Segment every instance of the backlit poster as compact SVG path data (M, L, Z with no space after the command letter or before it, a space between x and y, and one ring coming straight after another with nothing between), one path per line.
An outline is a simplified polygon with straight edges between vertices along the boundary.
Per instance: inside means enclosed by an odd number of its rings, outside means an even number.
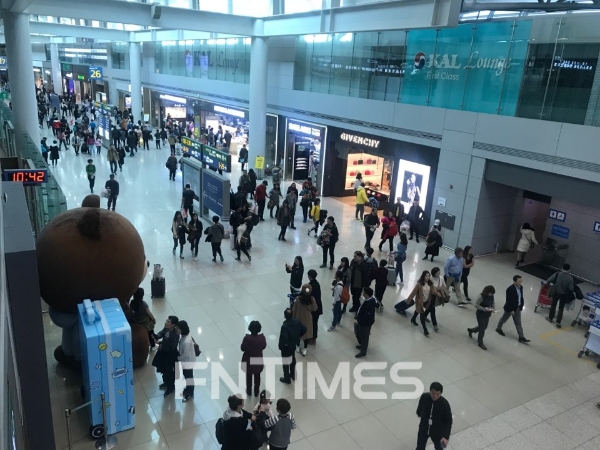
M407 212L414 201L419 201L419 205L425 210L429 180L430 168L431 167L402 159L399 162L399 169L396 187L396 193L395 198L400 198Z

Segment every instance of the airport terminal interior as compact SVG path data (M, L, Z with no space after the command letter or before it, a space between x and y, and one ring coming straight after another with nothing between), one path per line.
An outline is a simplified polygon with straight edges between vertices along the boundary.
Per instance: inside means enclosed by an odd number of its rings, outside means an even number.
M213 0L2 0L0 46L0 335L0 450L76 449L163 450L413 450L600 450L600 69L600 3L540 1ZM260 385L247 389L242 365L257 321L266 341L255 356L265 358ZM292 324L307 326L308 339L295 342L290 354L281 348ZM276 425L266 432L262 402L256 391L266 390ZM199 235L196 254L187 238L194 234L190 206L206 232ZM320 283L320 310L314 312L299 291L315 294ZM297 360L295 379L285 377L282 361ZM213 253L218 237L214 216L222 226L221 256ZM243 399L244 416L231 407L231 395ZM350 286L347 310L339 304L343 285ZM281 431L289 420L283 399L288 400L295 427ZM422 280L439 272L444 289ZM153 335L160 332L161 344L151 348ZM331 222L340 235L332 246ZM438 413L447 400L452 414ZM283 316L293 302L291 322ZM165 375L174 364L174 382ZM360 257L371 247L373 259ZM142 310L135 312L143 288ZM241 429L226 424L243 421Z

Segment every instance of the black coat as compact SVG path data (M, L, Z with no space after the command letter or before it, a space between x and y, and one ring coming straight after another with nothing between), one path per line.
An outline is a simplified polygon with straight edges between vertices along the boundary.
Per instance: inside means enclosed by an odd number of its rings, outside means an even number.
M257 447L254 443L254 435L251 430L247 430L248 422L252 414L244 410L242 410L243 417L234 418L230 418L224 422L224 429L226 438L225 442L222 446L222 450L250 450Z
M316 279L309 281L310 286L311 284L312 290L312 295L315 299L317 306L317 310L312 313L314 315L322 315L323 313L323 309L321 297L321 290L320 285Z
M421 418L420 422L419 429L425 431L429 430L429 435L433 441L439 442L442 438L449 439L452 425L452 414L450 406L448 402L443 396L434 402L429 391L421 395L416 413ZM431 415L432 420L432 424L429 428L429 421Z
M517 310L522 311L524 304L523 289L521 285L520 289L521 297L521 301L519 304L519 297L517 291L517 289L513 283L512 285L507 288L506 293L506 302L503 309L507 312L512 312Z
M112 196L118 196L119 194L119 185L118 181L109 179L105 184L105 188L110 190L111 197Z
M427 246L425 250L425 255L438 256L440 247L442 242L441 236L437 230L431 230L428 235L426 241Z
M375 320L376 300L373 296L369 299L364 301L359 308L356 316L356 320L360 326L372 326Z
M298 267L294 265L289 269L285 268L287 272L291 274L290 277L290 285L296 287L300 287L302 286L302 282L304 270L303 267Z
M300 337L306 333L307 329L298 319L290 319L285 321L284 321L281 327L278 348L282 351L293 352L300 341Z
M351 280L351 287L360 287L363 288L369 286L369 281L368 276L369 270L368 265L364 259L359 263L355 262L357 261L352 261L350 267L352 277ZM360 272L361 280L361 286L355 286L355 282L354 284L357 270Z

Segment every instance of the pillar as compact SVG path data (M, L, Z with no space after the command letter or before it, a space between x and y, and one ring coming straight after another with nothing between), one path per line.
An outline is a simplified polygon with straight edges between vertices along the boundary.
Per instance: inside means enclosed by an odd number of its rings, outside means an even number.
M54 92L58 95L62 95L62 78L61 67L59 59L58 44L52 42L50 45L52 79Z
M8 62L8 69L11 91L11 98L13 110L14 126L19 147L24 148L23 134L27 134L37 146L40 141L39 128L37 118L37 106L32 62L33 60L30 33L29 15L9 12L2 13L5 30L6 50Z
M267 73L268 63L266 38L258 36L252 37L251 48L249 98L249 117L250 125L249 148L249 158L250 166L253 166L255 156L265 156L266 150L266 125L267 103ZM257 19L260 28L262 28L262 19ZM255 34L262 34L262 30L255 30ZM273 161L266 161L266 164L272 165Z
M143 120L143 114L142 112L143 108L141 90L141 59L140 44L137 42L130 42L130 74L131 96L131 107L135 122L139 120Z

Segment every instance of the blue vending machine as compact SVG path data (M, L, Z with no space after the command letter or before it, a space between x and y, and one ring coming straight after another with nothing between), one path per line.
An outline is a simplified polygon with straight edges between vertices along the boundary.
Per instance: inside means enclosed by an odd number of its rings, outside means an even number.
M107 431L108 435L133 428L135 424L135 408L131 329L117 298L91 302L89 299L78 305L80 321L80 337L82 357L83 381L83 391L86 402L97 400L103 391L105 395ZM101 401L94 401L90 406L91 422L90 432L93 437L99 437L103 434Z

